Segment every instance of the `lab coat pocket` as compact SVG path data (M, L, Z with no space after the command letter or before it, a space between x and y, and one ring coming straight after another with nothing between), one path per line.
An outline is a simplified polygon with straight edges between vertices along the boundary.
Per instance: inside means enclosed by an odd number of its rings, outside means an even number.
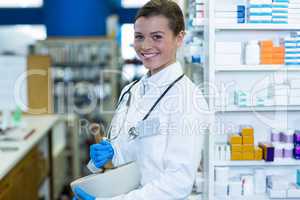
M144 120L137 123L137 130L139 135L138 136L139 139L155 136L160 134L160 122L159 118L152 118L150 119Z

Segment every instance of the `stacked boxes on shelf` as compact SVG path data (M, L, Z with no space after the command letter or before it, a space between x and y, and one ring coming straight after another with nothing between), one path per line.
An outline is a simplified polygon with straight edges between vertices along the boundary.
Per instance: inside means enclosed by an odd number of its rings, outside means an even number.
M223 1L221 1L216 4L215 11L215 15L216 23L219 24L230 24L245 23L245 6L241 5L238 5L234 2L233 1L229 2Z
M295 144L294 148L295 146L294 151L294 158L298 160L300 160L300 130L295 130L294 137L294 146ZM299 172L299 187L300 185L300 170Z
M248 19L248 23L271 23L272 21L272 0L248 0L248 14L247 12Z
M288 18L288 23L291 24L298 24L300 20L300 1L298 0L289 0Z
M216 50L215 60L215 64L220 66L239 65L241 64L242 52L242 42L216 42L215 48Z
M289 105L300 105L300 80L298 79L292 79L294 80L290 80L289 83L290 88L289 93Z
M291 32L291 34L283 39L281 41L282 45L286 46L285 47L285 64L288 65L300 65L300 32Z
M272 23L275 24L287 24L288 22L288 14L289 0L273 0L272 7Z
M289 158L289 159L293 158L294 140L294 132L293 130L283 131L278 131L273 129L271 132L271 140L272 144L275 148L275 152L274 155L275 159L285 158L285 159Z
M191 11L189 17L189 24L193 27L198 27L203 25L204 24L205 14L205 7L204 0L190 0L189 6L190 4L190 8L189 10Z
M250 126L241 126L241 129L240 134L234 134L230 136L229 141L231 148L231 160L262 160L263 152L261 148L255 146L254 143L254 129Z
M265 41L260 41L260 56L261 64L284 64L285 54L285 50L284 46L277 46L279 47L274 46L273 41L269 40L263 40Z

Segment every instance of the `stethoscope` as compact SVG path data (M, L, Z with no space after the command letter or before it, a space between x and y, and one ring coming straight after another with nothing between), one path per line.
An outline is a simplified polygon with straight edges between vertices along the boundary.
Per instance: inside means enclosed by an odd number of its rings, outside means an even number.
M130 106L131 100L132 95L131 90L135 84L136 85L139 81L140 80L135 80L130 86L121 96L117 104L116 109L117 110L118 110L121 103L127 94L128 94L128 98L126 102L126 106L127 108L125 116L125 118L123 121L123 123L125 123L128 111ZM183 74L180 76L169 85L166 89L159 97L152 106L147 113L143 118L142 121L146 120L150 115L155 108L161 100L174 85L185 76ZM136 127L131 127L128 132L128 140L132 140L136 139L139 135L139 134ZM119 130L117 135L112 138L111 139L112 122L109 128L107 139L110 141L117 139L120 133L120 130ZM121 128L122 128L124 124L122 124Z

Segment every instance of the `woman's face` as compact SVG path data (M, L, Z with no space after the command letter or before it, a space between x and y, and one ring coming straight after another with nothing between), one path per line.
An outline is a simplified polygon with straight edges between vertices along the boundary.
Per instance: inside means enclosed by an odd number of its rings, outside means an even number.
M147 17L139 17L136 21L134 25L134 32L135 30L134 39L134 47L137 54L143 63L146 68L149 69L151 74L153 74L159 71L170 64L174 63L176 60L176 50L182 43L184 35L183 30L176 37L169 27L169 23L167 18L161 15L157 16Z

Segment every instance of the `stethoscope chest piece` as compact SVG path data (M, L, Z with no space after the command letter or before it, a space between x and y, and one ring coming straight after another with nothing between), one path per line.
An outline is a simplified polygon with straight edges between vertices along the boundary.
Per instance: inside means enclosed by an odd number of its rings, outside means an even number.
M137 138L138 136L139 135L137 130L136 127L131 127L128 132L129 137L128 135L129 139L129 140L133 140Z

